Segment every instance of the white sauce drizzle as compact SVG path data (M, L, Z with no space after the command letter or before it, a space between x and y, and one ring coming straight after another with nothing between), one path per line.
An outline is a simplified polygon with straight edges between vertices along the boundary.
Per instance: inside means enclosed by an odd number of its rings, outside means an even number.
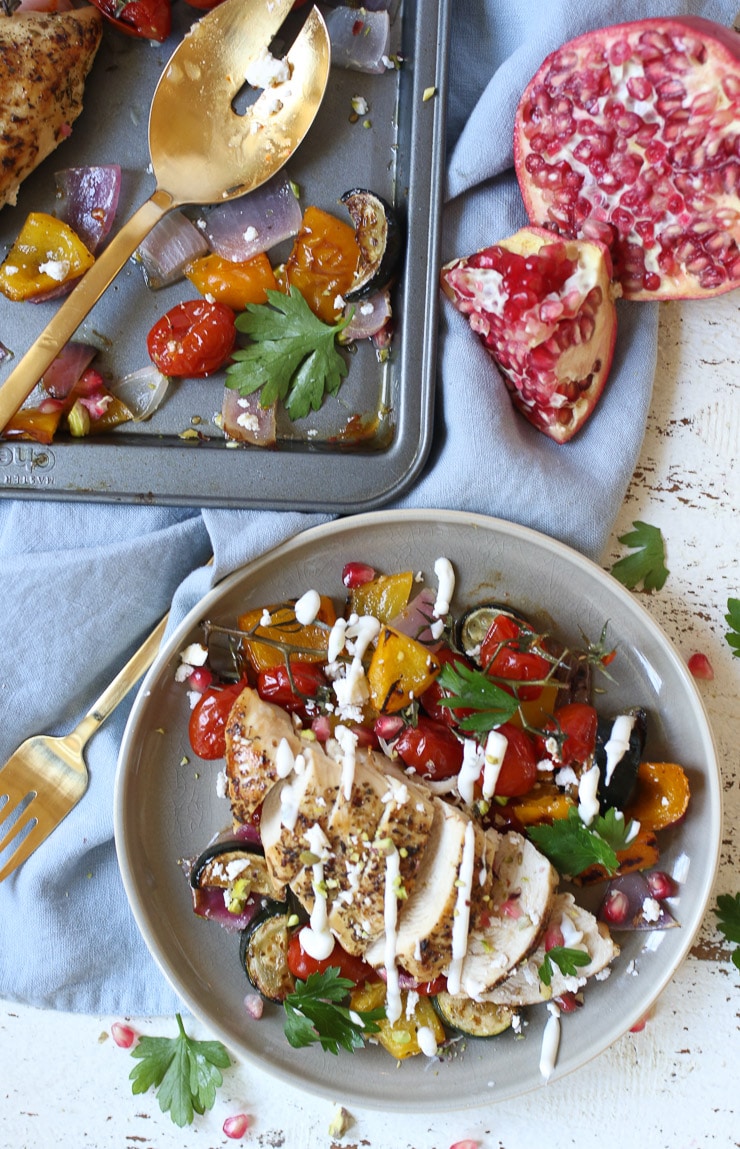
M421 1026L417 1031L417 1040L422 1053L429 1057L435 1056L438 1051L438 1045L434 1034L431 1028L427 1026Z
M609 738L604 748L606 757L605 782L608 786L615 769L629 748L629 739L636 720L634 715L620 715L614 721Z
M596 795L600 778L599 767L595 764L580 777L578 792L578 813L584 824L589 825L597 815L599 811L599 803Z
M311 852L318 860L312 864L312 886L314 894L314 904L310 917L310 925L300 930L300 941L302 949L317 961L330 957L336 941L328 928L327 899L324 887L324 864L328 859L330 852L329 843L320 825L316 823L309 828L304 835Z
M334 662L338 657L344 648L346 636L347 622L344 618L338 617L333 625L329 635L328 643L327 658L329 662Z
M555 1003L549 1002L547 1006L550 1015L547 1021L543 1035L539 1067L541 1075L547 1080L551 1075L555 1067L560 1040L560 1010Z
M369 688L365 674L362 659L369 645L377 636L380 630L380 622L372 616L363 616L359 618L351 619L345 631L345 639L353 639L353 659L345 677L336 679L333 688L340 707L362 704L369 696Z
M280 792L281 824L291 833L295 828L299 811L301 795L298 791L298 780L284 786Z
M358 736L347 727L340 724L335 728L334 735L342 751L341 765L342 769L341 778L341 786L344 797L348 803L351 799L355 773L356 761L356 750L358 742Z
M497 730L491 730L488 735L485 748L484 767L482 786L482 795L484 799L488 800L493 796L508 745L508 739Z
M316 590L311 589L307 591L296 601L294 610L296 619L301 625L307 626L314 622L319 612L321 605L321 598Z
M472 739L465 739L463 745L463 761L457 777L457 788L461 798L467 804L472 804L474 799L474 784L478 779L485 764L485 755L481 747Z
M458 876L457 895L453 921L452 940L452 959L447 975L447 987L449 993L455 994L460 992L461 975L463 962L467 953L471 895L475 857L475 837L473 823L468 821L465 831L463 853Z
M385 933L384 962L387 989L386 994L386 1017L391 1024L401 1017L402 1007L398 970L396 964L398 904L397 889L400 878L400 857L394 846L386 856L384 899L384 929Z
M451 600L453 596L455 587L455 574L451 563L447 558L441 557L435 561L434 572L439 584L433 611L434 618L441 618L449 613Z
M275 760L276 771L278 778L286 778L292 773L295 765L295 758L287 739L282 738L277 748Z

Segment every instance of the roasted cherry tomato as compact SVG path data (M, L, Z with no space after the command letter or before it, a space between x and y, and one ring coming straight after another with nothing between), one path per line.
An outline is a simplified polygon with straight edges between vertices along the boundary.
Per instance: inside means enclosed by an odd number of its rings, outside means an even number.
M422 694L419 701L426 714L432 719L452 728L456 727L463 718L470 715L472 711L468 708L452 708L439 705L439 698L449 697L450 692L445 690L436 679ZM454 651L447 647L442 647L434 653L441 667L448 663L454 666L465 666L474 670L472 663L462 654Z
M424 717L420 716L416 726L407 726L401 733L394 744L394 749L406 766L414 769L417 774L436 780L447 778L458 774L463 761L463 746L448 726Z
M234 702L245 686L245 681L219 688L214 687L204 692L192 712L189 721L189 738L193 752L201 758L210 760L221 758L225 755L225 728L229 713Z
M509 723L505 723L498 730L506 738L508 743L495 788L495 794L500 797L515 797L523 795L530 791L537 779L537 759L533 742L526 733Z
M135 37L162 42L169 36L171 29L171 9L170 0L131 0L127 3L120 4L117 0L92 0L95 5L109 22L125 34Z
M314 663L291 661L290 675L285 664L263 669L258 675L257 690L262 699L280 706L290 713L296 713L305 720L316 715L319 710L313 698L319 689L327 684L321 665Z
M570 703L556 710L553 719L545 723L544 731L561 732L566 736L557 761L565 765L576 763L583 764L589 762L594 753L596 741L598 718L595 708L585 703ZM552 757L546 748L547 737L538 736L536 740L537 749L541 757Z
M510 616L502 614L495 618L481 645L480 658L484 669L493 677L514 680L518 683L544 679L550 669L550 663L542 656L527 648L527 641L522 635L525 626ZM542 690L541 686L516 686L517 696L524 701L536 699Z
M338 968L340 975L359 985L366 981L377 981L379 977L377 971L360 957L351 955L336 941L331 956L325 959L317 959L312 957L303 950L300 941L300 930L292 935L288 949L287 962L290 973L297 979L306 980L309 975L317 972L321 973L330 968Z
M147 343L149 354L156 367L165 375L180 377L200 377L214 372L224 365L231 355L236 339L235 316L233 310L224 304L211 302L202 299L179 303L158 320L149 332Z

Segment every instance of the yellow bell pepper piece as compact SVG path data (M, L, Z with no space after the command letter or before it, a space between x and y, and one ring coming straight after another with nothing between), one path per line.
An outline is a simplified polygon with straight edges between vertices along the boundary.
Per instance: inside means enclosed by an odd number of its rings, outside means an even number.
M383 624L391 622L408 604L413 584L413 573L409 571L390 575L380 575L367 583L353 589L350 594L350 609L360 615L370 615L376 618Z
M406 1016L408 997L406 992L402 990L401 997L402 1006L400 1019L392 1023L385 1019L378 1021L379 1031L375 1036L380 1044L395 1058L401 1060L421 1053L417 1032L423 1027L430 1028L438 1045L445 1041L446 1035L444 1027L428 997L419 997L410 1016ZM384 981L366 983L351 993L350 1008L357 1011L366 1011L386 1005L386 986Z
M318 662L326 661L329 631L336 619L336 612L331 598L322 594L320 608L316 622L306 625L299 623L295 616L294 601L248 611L238 618L238 629L247 632L253 632L251 637L243 639L245 650L255 671L285 664L284 655L279 647L257 640L261 637L297 648L290 656L293 660ZM270 618L269 624L262 625L262 619L266 612Z
M81 276L94 262L94 257L70 227L47 213L30 213L6 259L0 268L0 291L13 302L32 299Z
M395 713L405 708L414 698L418 698L436 678L440 671L440 663L427 647L413 639L385 625L379 633L376 649L373 653L367 673L372 703L379 712Z

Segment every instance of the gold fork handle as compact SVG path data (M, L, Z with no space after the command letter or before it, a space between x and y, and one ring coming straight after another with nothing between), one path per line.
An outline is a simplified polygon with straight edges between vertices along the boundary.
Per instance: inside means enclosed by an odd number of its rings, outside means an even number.
M175 206L174 198L167 192L157 189L123 226L85 274L25 355L0 387L0 431L3 430L62 348L72 337L80 324L142 241L166 212Z
M78 725L75 730L81 749L100 726L130 692L133 687L152 664L158 652L168 619L167 614L111 682Z

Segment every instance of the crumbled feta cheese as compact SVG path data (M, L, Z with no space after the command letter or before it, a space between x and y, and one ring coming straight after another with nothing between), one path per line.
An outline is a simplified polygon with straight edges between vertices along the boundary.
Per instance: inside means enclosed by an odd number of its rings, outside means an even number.
M57 282L61 283L65 281L70 271L71 265L69 260L59 260L49 259L49 260L39 264L39 272L46 275Z
M248 84L256 88L268 88L287 81L290 77L290 67L288 61L274 57L267 48L263 47L258 55L245 71L245 78Z
M659 902L654 898L648 897L644 899L642 906L642 914L646 921L651 922L657 921L660 917L661 910Z

